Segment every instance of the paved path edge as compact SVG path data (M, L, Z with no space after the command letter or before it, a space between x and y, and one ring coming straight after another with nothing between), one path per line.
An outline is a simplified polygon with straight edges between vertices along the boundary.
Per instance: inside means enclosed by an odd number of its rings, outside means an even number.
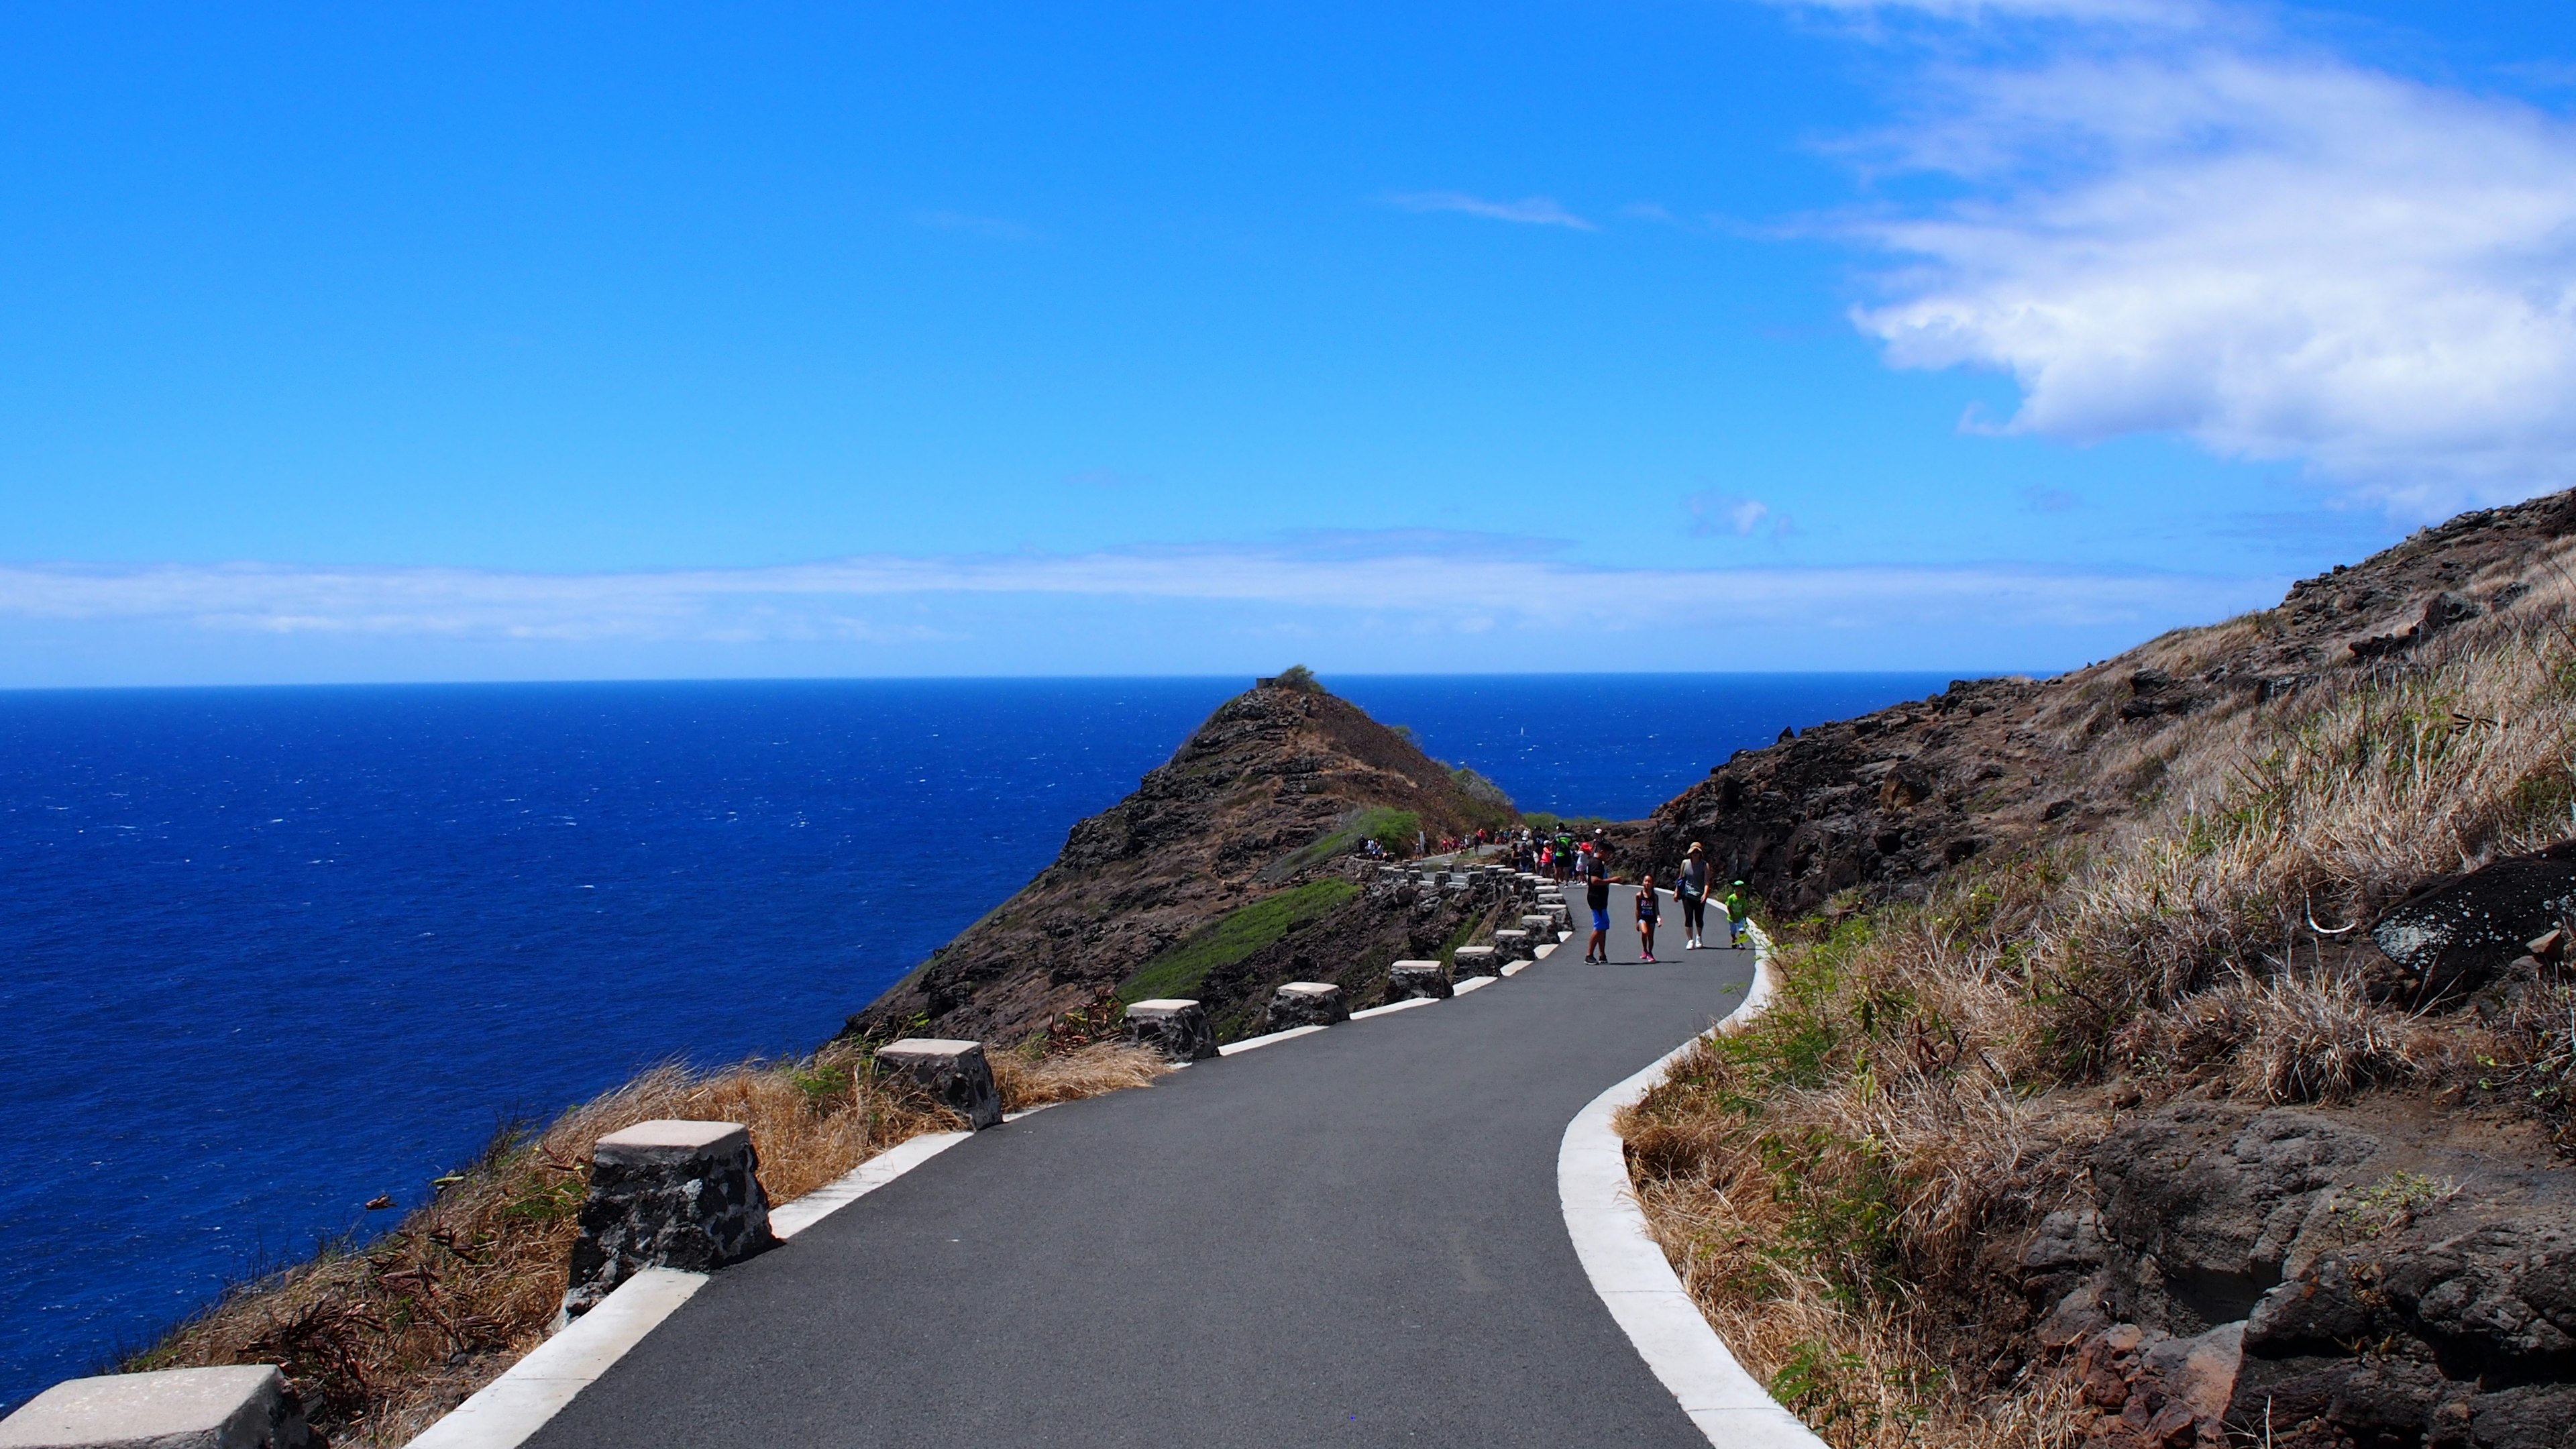
M517 1449L693 1295L707 1280L707 1274L648 1267L614 1290L593 1309L552 1336L413 1439L406 1449ZM879 1153L840 1179L777 1209L771 1214L772 1231L785 1240L969 1138L970 1132L925 1133Z
M1604 1304L1656 1377L1673 1393L1688 1417L1718 1449L1824 1449L1823 1441L1777 1402L1735 1358L1676 1276L1650 1231L1636 1199L1614 1117L1662 1081L1673 1063L1699 1043L1696 1038L1595 1097L1570 1123L1561 1141L1557 1172L1563 1216L1579 1260ZM1755 976L1743 1002L1715 1028L1719 1034L1739 1030L1766 1008L1775 986L1770 938L1748 923L1756 951Z

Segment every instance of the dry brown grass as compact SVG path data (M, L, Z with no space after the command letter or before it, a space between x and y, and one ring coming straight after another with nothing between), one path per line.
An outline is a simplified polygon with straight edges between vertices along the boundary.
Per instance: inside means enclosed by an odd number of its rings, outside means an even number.
M2536 993L2503 1022L2373 1000L2344 925L2369 918L2420 881L2566 837L2576 794L2576 590L2561 552L2522 571L2533 591L2512 611L2455 628L2377 672L2343 671L2283 700L2234 702L2148 727L2117 724L2118 679L2143 664L2198 675L2276 623L2262 615L2168 636L2081 679L2039 724L2066 751L2069 780L2120 782L2138 807L2105 837L1956 872L1929 902L1788 925L1776 1007L1742 1035L1704 1046L1624 1122L1640 1196L1675 1266L1737 1354L1837 1446L2069 1445L2082 1420L2024 1336L2025 1312L1978 1256L2081 1190L2082 1158L2127 1107L2193 1092L2273 1102L2331 1101L2375 1089L2443 1087L2515 1096L2561 1116L2576 1055L2576 990Z
M795 1062L752 1062L705 1074L666 1065L567 1112L539 1133L500 1133L479 1161L444 1182L436 1198L371 1244L328 1250L311 1261L237 1290L126 1364L128 1370L274 1361L288 1374L318 1426L339 1446L401 1445L543 1340L563 1296L592 1144L601 1136L653 1118L713 1119L745 1123L758 1153L760 1179L773 1205L793 1201L910 1137L963 1125L902 1082L879 1080L856 1047L838 1045ZM992 1059L1006 1110L1015 1111L1146 1084L1168 1068L1151 1052L1104 1042L1042 1057L1003 1051Z

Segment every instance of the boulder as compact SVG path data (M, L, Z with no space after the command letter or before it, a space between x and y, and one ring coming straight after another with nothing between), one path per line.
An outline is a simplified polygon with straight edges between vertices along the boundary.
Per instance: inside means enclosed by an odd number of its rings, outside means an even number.
M1350 1012L1345 995L1337 984L1297 981L1280 985L1274 992L1266 1013L1266 1028L1272 1032L1307 1026L1323 1026L1349 1020Z
M970 1130L980 1130L998 1124L1003 1116L1000 1096L981 1042L934 1038L908 1038L880 1047L875 1055L878 1065L909 1075L937 1101L964 1118Z
M1406 960L1394 962L1389 968L1389 994L1391 999L1431 998L1444 999L1453 995L1453 987L1446 969L1438 960Z
M775 1246L752 1140L742 1124L657 1118L600 1138L594 1146L591 1177L571 1255L568 1291L561 1310L567 1319L579 1316L644 1267L665 1267L704 1272L747 1258Z
M302 1406L276 1366L263 1364L107 1375L70 1380L46 1389L0 1423L0 1445L13 1449L306 1449L319 1443L307 1425Z
M2525 954L2530 942L2563 925L2576 925L2576 840L2534 854L2499 860L2473 872L2428 883L2382 915L2369 932L2374 943L2405 975L2410 1004L2419 1006L2454 1000L2473 992Z
M1213 1058L1219 1054L1213 1027L1200 1002L1187 999L1155 999L1134 1003L1125 1011L1129 1040L1157 1049L1170 1061L1189 1062Z
M2086 1449L2180 1449L2227 1444L2226 1424L2233 1404L2244 1324L2230 1323L2187 1339L2131 1324L2118 1324L2087 1335L2078 1343L2069 1369L2082 1402L2100 1414L2085 1442Z
M2245 1328L2245 1354L2231 1415L2240 1429L2257 1433L2267 1412L2284 1445L2374 1441L2541 1449L2566 1444L2576 1405L2576 1227L2555 1214L2485 1208L2486 1220L2462 1222L2449 1212L2321 1254L2264 1298Z
M2116 1317L2187 1335L2246 1317L2263 1294L2280 1281L2284 1264L2303 1230L2330 1208L2335 1184L2378 1150L2376 1140L2315 1113L2286 1109L2255 1110L2231 1104L2182 1103L2139 1119L2106 1139L2093 1153L2093 1177L2104 1196L2098 1230L2112 1250L2108 1300Z

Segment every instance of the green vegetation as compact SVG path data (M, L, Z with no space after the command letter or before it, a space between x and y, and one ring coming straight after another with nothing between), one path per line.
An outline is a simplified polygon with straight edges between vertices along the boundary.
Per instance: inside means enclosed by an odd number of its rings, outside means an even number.
M1422 826L1418 813L1381 806L1361 809L1329 834L1292 854L1276 870L1281 877L1350 853L1372 837L1393 856L1410 855Z
M1599 816L1560 816L1550 811L1523 812L1522 818L1532 829L1543 835L1565 832L1587 835L1592 829L1606 827L1619 823Z
M1357 885L1339 879L1318 881L1278 893L1239 908L1154 956L1118 987L1118 999L1128 1003L1152 998L1193 995L1211 971L1233 964L1279 941L1292 931L1332 912L1360 893Z
M1322 693L1326 692L1310 669L1302 664L1295 664L1276 676L1260 682L1268 686L1311 693Z

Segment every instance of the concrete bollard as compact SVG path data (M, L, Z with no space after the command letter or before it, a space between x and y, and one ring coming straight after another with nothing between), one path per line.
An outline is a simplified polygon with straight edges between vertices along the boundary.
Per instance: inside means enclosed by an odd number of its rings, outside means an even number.
M1155 999L1135 1003L1126 1009L1129 1040L1158 1049L1168 1061L1191 1062L1219 1056L1212 1026L1200 1001L1185 999Z
M1503 953L1498 944L1494 946L1462 946L1452 953L1454 975L1459 978L1498 975Z
M752 1142L742 1124L657 1118L600 1138L594 1146L590 1186L578 1217L579 1235L571 1252L570 1279L562 1310L565 1320L578 1317L643 1268L664 1267L703 1272L746 1258L775 1245Z
M970 1130L981 1130L1000 1123L1002 1108L997 1086L980 1042L954 1039L908 1038L885 1045L875 1053L878 1063L909 1075L939 1102L964 1117Z
M0 1445L17 1449L309 1449L316 1443L297 1398L275 1365L180 1369L82 1378L55 1384L0 1422Z
M1266 1011L1267 1030L1276 1031L1311 1025L1327 1025L1349 1020L1350 1013L1345 995L1337 983L1289 982L1276 989Z
M1399 960L1389 966L1389 992L1392 999L1422 998L1443 999L1453 996L1453 988L1447 972L1440 961L1433 960Z
M1501 929L1494 932L1493 938L1496 955L1504 960L1534 960L1533 931L1526 929Z
M1543 911L1522 916L1519 920L1520 928L1531 935L1544 938L1551 933L1555 923L1559 918L1556 914Z

